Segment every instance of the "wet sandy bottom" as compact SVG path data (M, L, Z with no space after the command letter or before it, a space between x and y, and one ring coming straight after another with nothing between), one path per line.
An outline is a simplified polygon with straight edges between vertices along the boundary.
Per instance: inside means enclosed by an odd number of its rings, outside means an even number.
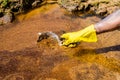
M32 48L26 48L26 49L18 51L11 52L7 51L1 51L0 54L0 76L1 80L39 80L39 78L44 78L48 77L49 78L51 71L52 68L59 63L69 59L67 58L68 57L61 54L57 54L59 53L55 52L54 53L50 55L45 55L44 53L46 52L42 52Z

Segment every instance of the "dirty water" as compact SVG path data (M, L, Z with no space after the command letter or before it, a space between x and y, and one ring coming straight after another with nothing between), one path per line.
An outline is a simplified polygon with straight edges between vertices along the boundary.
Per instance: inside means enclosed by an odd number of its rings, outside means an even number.
M72 15L67 15L67 13L64 9L60 8L58 4L54 4L52 5L47 5L40 8L38 8L27 13L28 14L23 14L18 16L18 21L14 22L13 24L5 25L7 26L0 27L2 31L0 32L1 36L0 41L0 80L114 80L119 80L120 78L120 45L119 47L120 41L119 43L120 36L119 38L120 31L116 30L111 32L100 34L96 37L98 37L98 42L96 43L83 43L79 44L76 48L68 48L63 46L59 46L56 40L52 39L47 39L40 41L42 42L37 43L38 37L38 33L41 32L52 31L60 36L63 32L63 31L67 32L80 30L89 25L97 22L101 20L99 18L95 16L91 16L82 18L78 16Z

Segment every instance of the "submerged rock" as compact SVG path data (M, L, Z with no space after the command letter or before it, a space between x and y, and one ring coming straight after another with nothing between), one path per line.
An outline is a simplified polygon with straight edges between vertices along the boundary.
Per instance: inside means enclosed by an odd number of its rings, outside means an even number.
M56 40L61 47L62 43L62 42L57 34L53 32L50 31L48 32L39 33L41 32L37 33L39 34L39 38L38 38L37 42L39 42L45 39L48 39L50 37Z

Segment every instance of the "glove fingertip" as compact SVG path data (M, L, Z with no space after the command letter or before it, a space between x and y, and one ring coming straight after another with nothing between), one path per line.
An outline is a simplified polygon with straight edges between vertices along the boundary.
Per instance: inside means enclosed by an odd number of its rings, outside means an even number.
M62 39L67 38L65 37L67 36L63 35L59 37Z
M62 35L61 34L61 38L68 38L68 34L67 33Z
M68 47L73 48L77 46L77 44L72 44L68 45Z
M69 41L63 41L62 45L65 46L69 45Z

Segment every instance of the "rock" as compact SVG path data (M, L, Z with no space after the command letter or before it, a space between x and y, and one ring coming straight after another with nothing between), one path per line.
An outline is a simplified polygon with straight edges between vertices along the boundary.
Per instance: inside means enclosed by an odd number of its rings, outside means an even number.
M38 6L39 6L39 4L43 1L37 0L36 0L32 3L32 7L34 8Z
M2 17L0 19L0 25L5 24L12 22L13 18L13 17L12 13L7 13Z
M22 6L20 5L22 4L13 4L10 6L10 10L15 13L16 12L22 12L20 10Z
M100 3L98 9L97 8L96 14L101 15L103 15L107 13L107 8L104 7L107 7L106 4L102 3L104 4Z
M19 2L21 0L8 0L11 2Z
M0 17L4 16L3 15L3 9L0 9Z
M110 14L114 11L120 8L120 0L59 0L58 3L63 7L69 11L74 12L72 11L77 11L78 13L78 11L83 13L87 13L88 12L89 14L93 14L97 15L95 14L99 15L106 16Z
M80 4L81 0L58 0L58 2L61 6L65 8L69 11L73 11L76 10L77 6Z

